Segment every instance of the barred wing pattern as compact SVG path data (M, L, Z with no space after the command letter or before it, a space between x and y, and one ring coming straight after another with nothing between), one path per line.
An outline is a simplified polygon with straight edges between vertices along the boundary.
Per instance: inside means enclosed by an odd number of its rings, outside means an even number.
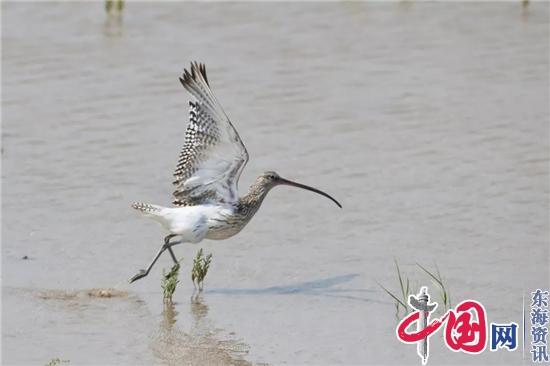
M190 103L190 121L186 130L185 141L174 175L175 179L173 183L175 187L173 204L177 206L190 206L210 202L235 203L238 199L237 186L239 177L248 159L248 153L237 132L210 89L204 65L193 62L189 71L184 69L183 77L179 79L185 89L193 95L196 100Z

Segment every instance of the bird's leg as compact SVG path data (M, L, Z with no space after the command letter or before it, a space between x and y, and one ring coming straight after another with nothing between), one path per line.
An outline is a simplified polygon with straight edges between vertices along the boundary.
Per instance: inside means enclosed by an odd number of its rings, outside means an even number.
M146 270L141 270L134 276L129 280L130 284L137 280L147 276L154 265L160 256L166 249L164 245L163 245L157 253L156 255Z
M167 248L167 249L169 252L170 256L171 256L174 263L174 264L178 264L178 262L172 249L169 245Z
M170 239L176 236L176 234L171 234L165 237L165 242L156 255L146 270L141 270L134 276L129 280L130 284L137 280L147 276L154 265L160 256L164 251L168 249L171 256L175 264L178 263L176 258L171 248L171 246L179 242L174 243L170 243Z
M178 235L174 234L171 234L167 236L166 236L164 240L165 240L164 248L168 250L170 255L171 256L174 263L174 264L178 264L178 262L172 249L171 246L176 244L178 242L174 243L170 243L170 239Z

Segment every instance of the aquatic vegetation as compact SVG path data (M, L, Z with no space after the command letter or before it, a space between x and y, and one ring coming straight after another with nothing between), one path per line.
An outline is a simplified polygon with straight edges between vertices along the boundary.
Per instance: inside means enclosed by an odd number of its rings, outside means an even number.
M379 283L377 284L394 300L396 312L395 315L397 319L401 319L401 309L403 309L405 317L409 312L408 299L410 295L414 295L416 286L411 286L411 280L402 272L396 259L394 259L400 289L400 293L397 295L386 288ZM429 276L432 282L437 288L440 301L439 303L438 312L445 312L451 308L451 300L450 293L444 283L437 264L434 264L436 269L435 273L430 271L420 264L416 263L417 266L425 273Z
M55 358L49 361L49 362L44 365L47 366L53 366L60 365L62 363L67 363L71 361L67 360L62 360L59 358Z
M107 13L109 13L114 10L116 9L118 12L122 12L124 8L124 0L105 0L105 9Z
M401 292L400 297L395 295L385 287L378 283L379 286L390 296L394 299L395 303L396 315L395 313L396 318L400 318L400 309L403 308L406 316L409 311L407 304L408 304L408 296L412 293L410 289L410 283L409 278L404 279L398 264L397 260L393 259L395 264L399 282Z
M163 278L161 286L163 290L164 294L164 302L171 304L173 295L176 289L177 283L179 283L178 276L179 274L180 264L179 262L176 264L174 264L170 271L167 274L163 269Z
M446 288L437 265L438 264L434 264L436 270L436 274L434 274L418 263L416 263L425 273L429 275L432 281L436 286L439 290L439 296L442 301L445 311L451 308L451 303L450 292Z
M191 278L195 287L202 291L203 287L203 282L208 272L209 268L212 258L212 254L209 254L203 257L203 249L201 248L197 253L196 257L195 257L191 274Z

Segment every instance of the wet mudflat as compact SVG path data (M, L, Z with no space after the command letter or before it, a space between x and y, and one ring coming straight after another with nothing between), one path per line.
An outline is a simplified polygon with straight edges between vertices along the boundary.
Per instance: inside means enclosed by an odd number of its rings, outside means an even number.
M414 264L438 265L455 302L471 297L484 303L491 321L521 321L522 296L537 287L548 287L548 4L534 3L523 9L519 3L485 4L334 3L330 4L199 4L195 3L127 4L122 19L107 19L101 3L2 3L2 361L6 364L44 364L57 357L73 364L386 364L419 363L414 347L401 345L395 338L394 303L377 285L377 281L397 291L394 257L416 286L431 284ZM342 210L319 196L286 187L273 190L249 226L233 239L174 248L184 260L174 306L163 306L160 274L171 266L169 255L161 259L150 276L130 286L126 281L150 260L162 242L163 233L156 224L141 218L128 206L135 200L169 205L172 175L184 137L188 97L176 78L191 59L206 62L213 90L236 126L251 156L240 182L242 191L265 169L325 190L342 202ZM448 352L436 336L432 338L430 364L496 364L521 362L521 352L486 352L476 357ZM193 257L200 246L214 256L203 294L197 296L188 277Z

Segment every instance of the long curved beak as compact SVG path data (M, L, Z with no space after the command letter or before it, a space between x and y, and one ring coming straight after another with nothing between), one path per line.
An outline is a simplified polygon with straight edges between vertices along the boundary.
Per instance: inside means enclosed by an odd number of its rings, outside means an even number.
M328 194L322 191L312 187L298 183L297 183L283 178L279 178L278 183L280 184L287 185L300 188L314 192L324 196L328 198L341 208L342 208L342 206L338 201Z

